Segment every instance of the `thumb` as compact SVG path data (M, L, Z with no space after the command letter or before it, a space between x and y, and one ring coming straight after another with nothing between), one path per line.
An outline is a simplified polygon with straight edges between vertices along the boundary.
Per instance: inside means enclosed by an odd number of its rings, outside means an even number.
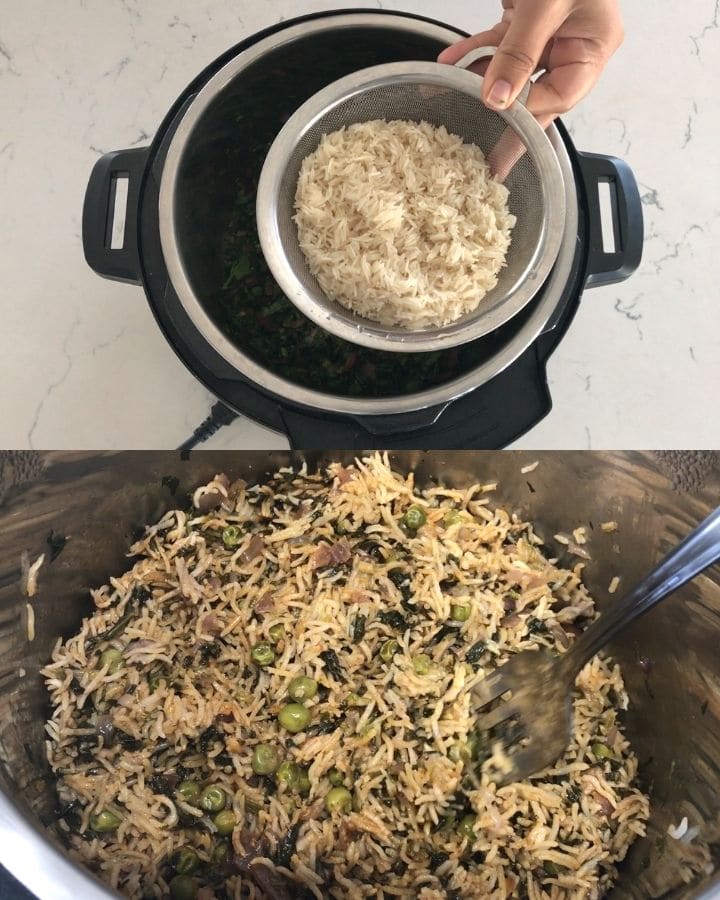
M542 0L530 0L516 7L511 22L487 70L482 91L483 101L492 109L504 109L512 104L528 80L535 72L548 44L562 22L562 16L558 14L559 4Z

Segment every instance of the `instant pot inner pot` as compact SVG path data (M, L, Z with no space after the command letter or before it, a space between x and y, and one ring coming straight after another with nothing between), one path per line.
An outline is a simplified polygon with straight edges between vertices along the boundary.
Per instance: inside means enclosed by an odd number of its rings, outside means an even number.
M73 635L90 609L88 590L132 565L125 555L138 527L155 521L168 509L185 504L188 493L220 471L252 482L287 464L298 466L305 458L311 471L335 458L350 464L353 454L248 453L228 455L209 451L182 462L175 453L67 454L52 461L44 477L0 503L0 790L33 821L49 825L58 818L54 781L44 758L44 724L50 708L39 670L47 662L57 637ZM683 870L703 859L699 848L708 844L718 868L718 798L720 747L720 684L717 665L717 637L720 620L720 573L716 566L625 632L609 650L621 665L631 704L623 720L640 765L640 784L652 797L648 837L637 841L621 868L621 878L612 898L695 898L683 884ZM479 480L497 479L500 487L491 499L533 520L544 537L591 522L585 580L602 610L611 599L606 588L613 574L622 574L622 588L633 584L710 510L717 492L708 489L703 500L676 493L659 475L646 455L621 456L583 453L540 453L538 469L522 475L517 454L429 453L394 454L393 466L402 472L414 469L419 486L436 479L458 487ZM36 612L36 638L30 643L26 636L26 599L19 589L23 551L33 560L42 552L48 554L39 575L39 593L31 600ZM667 834L668 825L678 825L686 815L690 829L700 828L696 840L675 840ZM13 857L7 838L14 822L3 822L0 808L0 860L7 865ZM70 536L58 558L50 562L47 538L51 527L56 538ZM44 839L38 834L32 865L46 867ZM602 534L598 525L611 518L619 522L618 534Z
M176 233L184 267L195 294L209 316L241 351L275 374L304 387L341 396L375 398L411 393L439 386L473 370L497 352L526 323L536 306L535 300L503 327L465 346L427 353L399 354L362 348L330 335L299 313L276 285L265 262L256 232L255 205L257 183L269 147L287 119L312 95L338 78L363 68L399 60L435 60L443 45L436 41L394 29L361 27L305 36L272 51L238 74L208 107L190 136L179 167L174 208Z

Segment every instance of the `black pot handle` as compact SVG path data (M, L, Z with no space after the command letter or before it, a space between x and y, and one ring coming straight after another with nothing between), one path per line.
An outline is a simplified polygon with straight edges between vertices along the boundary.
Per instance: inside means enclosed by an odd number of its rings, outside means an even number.
M149 148L137 148L104 154L94 165L87 187L83 209L82 229L84 254L87 262L94 271L105 278L130 283L141 284L141 277L138 250L138 216L140 189L148 158ZM112 249L111 242L118 178L127 178L127 202L122 246Z
M395 416L365 416L354 419L357 425L372 435L380 437L396 434L405 434L423 431L436 425L438 421L450 404L446 402L437 406L421 409Z
M280 410L285 429L293 449L316 449L322 447L372 448L379 447L395 447L394 442L415 434L426 434L437 422L450 404L445 403L435 407L394 415L360 417L326 416L301 412L288 408Z
M579 163L585 186L590 221L589 236L588 276L586 286L591 287L613 284L623 281L632 275L641 262L644 238L643 213L638 185L631 169L624 161L613 157L587 153L579 153ZM599 185L604 182L611 185L610 195L612 200L612 222L615 240L615 251L610 253L605 252L603 243L602 216L599 194Z

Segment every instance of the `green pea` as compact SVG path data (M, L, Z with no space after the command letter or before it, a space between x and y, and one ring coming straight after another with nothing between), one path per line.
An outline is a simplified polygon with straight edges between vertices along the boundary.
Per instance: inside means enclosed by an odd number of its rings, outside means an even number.
M350 812L352 808L352 797L349 791L344 787L333 787L327 794L325 798L325 805L328 812L332 814L337 813L346 814Z
M221 787L212 785L205 788L200 795L199 800L199 806L203 809L209 812L218 812L224 808L226 801L226 793Z
M100 833L114 832L121 823L120 817L111 811L106 809L90 818L89 826L92 831Z
M283 623L277 623L269 628L269 637L273 643L278 643L285 635L285 629Z
M451 509L446 511L443 517L443 524L446 528L465 520L465 515L461 510L455 509Z
M277 751L272 746L260 744L256 746L253 751L251 762L252 769L256 774L265 775L272 774L278 768L280 761Z
M403 518L403 522L408 529L415 531L425 524L427 520L427 516L424 510L420 507L416 505L412 505L406 512Z
M328 774L328 778L330 782L333 786L342 786L344 779L342 772L334 767L329 770Z
M275 658L275 652L271 644L267 642L262 642L255 645L251 652L251 659L260 666L263 667L267 666L273 663Z
M379 654L382 660L389 663L393 657L399 650L399 644L397 640L393 639L389 639L383 643L380 649Z
M297 790L301 795L306 796L310 793L311 785L310 779L307 770L301 767L299 770L297 788Z
M461 820L458 826L458 831L461 836L466 838L470 841L474 841L475 835L474 827L475 825L475 815L466 815Z
M201 790L199 786L196 782L189 780L185 780L178 785L175 792L177 797L190 805L195 805L200 796Z
M235 816L231 810L224 810L219 812L214 816L213 821L218 833L223 836L231 834L236 824Z
M413 657L413 667L416 674L421 675L427 675L429 672L431 667L432 661L430 656L424 653L420 653Z
M229 853L229 842L226 840L222 840L217 842L211 854L211 862L215 865L219 865L227 861Z
M123 657L121 652L114 648L109 648L102 653L100 657L100 668L108 667L108 674L112 675L119 671L123 664Z
M288 694L293 700L302 701L312 699L317 695L318 687L317 683L314 679L304 676L297 676L291 680L288 686Z
M467 621L470 617L471 613L471 609L469 605L461 604L452 604L450 608L450 615L452 620L462 622Z
M197 881L187 875L177 875L169 882L170 895L173 900L195 900L197 893Z
M280 711L277 717L280 725L288 731L292 733L297 733L303 731L309 724L312 718L310 710L298 703L291 703L283 707Z
M224 528L222 534L222 539L224 544L227 549L232 549L238 546L242 539L242 532L236 525L229 525Z
M286 785L288 789L292 790L297 788L300 771L300 767L295 763L289 760L284 760L278 767L275 773L276 782Z
M177 874L184 875L190 875L196 870L199 864L199 858L195 850L190 847L185 846L178 849L174 855L173 862L174 868Z
M608 746L600 742L596 742L591 745L591 750L597 759L612 759L614 755Z

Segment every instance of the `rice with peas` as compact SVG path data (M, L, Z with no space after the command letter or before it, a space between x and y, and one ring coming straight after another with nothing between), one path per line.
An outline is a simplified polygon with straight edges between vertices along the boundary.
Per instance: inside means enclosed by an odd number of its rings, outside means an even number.
M303 161L296 190L295 205L299 244L312 271L326 296L361 316L389 327L398 326L411 330L443 326L475 310L496 284L509 247L515 218L508 210L508 189L492 177L481 150L441 127L415 122L377 120L352 125L323 136L317 149Z
M634 785L637 763L616 717L627 701L619 669L606 659L594 658L576 679L572 743L553 767L527 780L498 788L492 780L493 736L475 733L471 689L513 652L542 644L562 653L595 611L581 578L582 562L567 570L546 559L532 525L493 507L481 488L415 490L413 477L392 473L386 458L376 455L345 468L336 463L318 475L282 471L266 484L251 486L220 476L194 494L194 509L170 511L129 550L136 559L130 571L93 592L96 610L75 636L58 643L44 672L53 702L46 748L65 810L59 823L74 856L129 897L317 898L601 897L614 882L615 865L646 826L648 800Z

